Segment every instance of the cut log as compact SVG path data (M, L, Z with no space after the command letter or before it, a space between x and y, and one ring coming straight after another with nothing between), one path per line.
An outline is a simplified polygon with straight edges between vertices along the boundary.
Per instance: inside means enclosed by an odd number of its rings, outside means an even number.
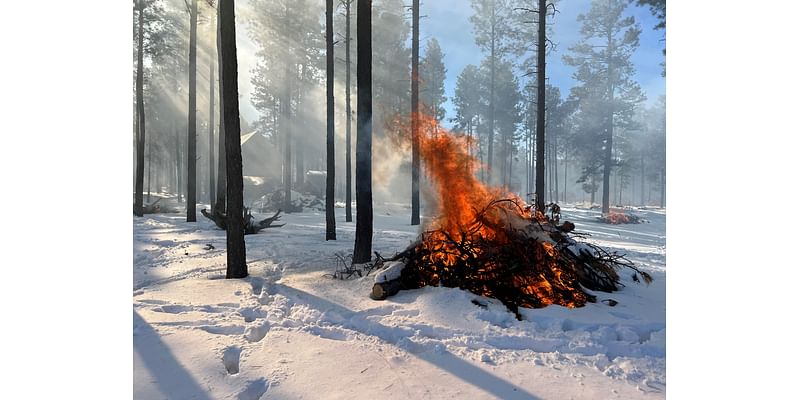
M374 300L384 300L389 297L394 295L404 288L401 279L397 279L380 283L375 283L370 294L370 298Z

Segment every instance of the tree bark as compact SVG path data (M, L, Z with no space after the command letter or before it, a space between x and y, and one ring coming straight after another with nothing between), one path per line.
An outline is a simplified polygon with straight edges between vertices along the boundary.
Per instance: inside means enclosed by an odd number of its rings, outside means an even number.
M136 91L137 113L137 158L134 207L134 214L139 217L143 216L143 191L144 169L145 123L145 119L143 99L143 24L144 0L139 0L139 7L138 36L137 63Z
M180 150L180 137L179 130L173 120L173 128L175 135L176 166L177 170L176 172L177 182L177 194L179 203L183 201L183 179L182 181L183 173L182 154Z
M335 175L335 160L334 93L334 56L333 33L333 0L326 0L326 59L327 79L326 83L327 111L327 147L326 202L326 240L336 240L336 231L334 203Z
M284 207L287 213L292 211L291 202L292 175L291 152L291 144L292 140L291 127L291 83L293 78L292 71L292 67L290 61L286 59L285 64L285 87L283 95L281 99L282 115L282 119L281 123L284 133L284 164L283 168L284 188Z
M549 133L552 133L553 151L553 164L552 166L553 170L554 182L555 202L558 203L559 201L559 190L558 167L558 159L557 161L558 151L557 136L554 131Z
M357 0L357 50L358 54L357 73L357 139L356 162L356 199L357 203L356 228L353 259L353 263L362 263L370 261L372 253L373 216L372 203L372 87L372 45L371 30L372 0Z
M148 141L147 144L147 202L150 203L151 194L152 162L152 141Z
M412 208L411 225L420 225L420 211L419 176L420 171L419 138L419 22L420 18L419 11L419 0L413 0L412 7L412 71L411 93L412 137Z
M187 200L186 205L187 217L186 222L196 222L196 121L196 76L197 32L197 0L192 0L190 16L189 70L188 130L187 166Z
M214 90L215 85L214 70L215 64L213 56L209 58L209 123L209 140L208 144L209 148L209 165L208 169L209 179L209 203L212 210L214 207L216 193L215 184L215 175L214 140L215 112L215 108L214 99L215 95Z
M545 167L544 163L545 129L545 66L546 24L547 0L539 0L538 11L538 29L537 52L537 120L536 139L537 143L536 170L536 209L544 212L544 181Z
M611 57L612 51L612 43L613 39L609 30L607 38L607 56L606 60L607 64L607 87L608 111L606 117L606 133L605 154L603 178L602 213L607 214L610 210L610 178L612 158L613 136L613 122L614 109L613 105L614 99L614 89L612 79L612 61Z
M345 42L346 60L346 149L346 203L345 207L346 213L346 222L352 222L352 138L351 134L352 124L351 95L351 83L350 79L351 71L350 43L351 41L351 8L352 0L345 0L346 20L346 38Z
M488 159L486 168L487 170L487 181L484 183L491 184L492 182L493 170L493 142L495 122L495 39L496 14L494 1L492 1L491 32L490 68L490 97L489 101L490 105L488 138L487 137L488 145Z
M245 254L243 210L243 186L238 94L238 80L234 4L234 0L220 0L219 5L220 35L222 64L220 65L223 95L223 113L222 118L225 129L227 188L227 257L227 265L226 278L243 278L248 275Z
M223 81L220 73L219 84L219 106L218 106L220 117L218 132L218 155L217 178L217 188L215 206L215 211L225 215L226 211L227 178L226 163L226 148L225 144L226 136L224 127L223 112ZM221 40L220 36L221 26L218 15L217 22L217 58L219 69L221 70L222 63Z

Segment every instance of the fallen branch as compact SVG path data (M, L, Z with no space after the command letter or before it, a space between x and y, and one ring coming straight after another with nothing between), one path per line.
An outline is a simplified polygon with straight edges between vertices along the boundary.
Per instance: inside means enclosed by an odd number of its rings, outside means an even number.
M281 210L279 210L271 217L255 222L253 216L248 208L244 208L243 212L243 216L245 223L245 234L255 234L266 228L278 228L284 226L285 224L272 225L274 222L280 219ZM218 228L223 230L227 230L227 215L223 213L216 208L215 208L210 212L205 209L201 210L202 215L213 221Z

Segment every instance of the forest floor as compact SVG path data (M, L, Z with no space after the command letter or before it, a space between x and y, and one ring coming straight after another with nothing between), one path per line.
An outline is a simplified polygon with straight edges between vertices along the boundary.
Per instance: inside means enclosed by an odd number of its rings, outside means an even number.
M486 299L487 309L470 302L479 296L458 289L435 287L404 291L382 302L369 299L373 276L347 280L331 279L339 255L351 254L356 222L344 223L344 209L337 209L337 241L324 241L325 214L312 212L282 215L285 226L245 237L250 278L225 281L225 234L198 213L198 223L185 223L185 214L157 214L133 219L133 390L135 399L370 399L381 398L426 399L454 398L463 399L645 399L666 397L666 210L634 210L635 214L650 222L636 225L606 225L596 221L600 211L562 206L562 220L574 221L578 231L592 234L588 241L623 253L656 279L648 286L633 282L626 272L621 278L626 287L615 293L595 292L599 300L610 298L619 302L614 308L598 301L574 310L552 305L543 309L520 309L525 320L519 321L499 302ZM417 237L420 227L409 225L410 211L402 206L384 205L375 207L373 249L387 257L404 249Z

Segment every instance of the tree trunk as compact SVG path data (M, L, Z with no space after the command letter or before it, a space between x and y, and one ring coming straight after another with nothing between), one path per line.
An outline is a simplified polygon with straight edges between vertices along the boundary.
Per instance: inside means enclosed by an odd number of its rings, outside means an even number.
M412 208L411 225L420 225L420 203L419 182L420 178L419 131L419 22L420 18L419 11L419 0L413 0L412 7L412 78L411 87L412 141Z
M563 198L563 202L567 203L567 165L568 167L567 158L568 158L566 150L565 150L564 171L564 187Z
M612 66L611 53L612 39L610 30L607 39L607 75L607 85L608 113L606 117L606 132L605 155L603 178L603 194L602 213L605 214L609 213L610 182L610 178L612 158L613 136L613 119L614 109L613 105L614 97L614 89L612 79L613 75L611 70Z
M138 40L137 61L136 94L138 125L137 134L137 158L134 207L134 214L137 216L143 216L143 191L144 169L145 121L143 98L143 26L144 0L139 0Z
M219 106L218 106L220 117L218 132L218 155L217 178L217 188L215 206L215 211L221 214L226 214L227 175L226 164L226 145L225 147L226 136L224 127L223 112L224 103L223 92L223 81L220 73L219 76ZM221 41L221 25L218 15L217 22L217 59L219 68L221 71L222 62Z
M665 207L665 196L666 180L665 176L666 170L665 168L662 168L661 173L661 190L660 203L660 207L663 208Z
M345 62L346 66L346 203L345 207L346 213L346 222L352 222L352 138L351 134L352 124L351 95L351 84L350 80L351 68L350 48L351 36L350 23L351 25L351 6L352 0L345 0L346 22L346 38L345 42L346 60Z
M372 249L373 220L372 199L372 57L371 19L372 13L372 0L357 0L357 50L358 54L357 73L357 139L356 162L356 199L357 203L356 228L353 259L353 263L362 263L370 261Z
M558 167L558 159L557 161L558 151L557 136L555 132L551 132L552 134L553 148L553 166L552 164L553 170L554 182L555 202L558 203L559 201L559 190Z
M495 121L495 55L495 33L496 15L494 2L492 2L491 31L490 69L490 95L489 104L490 108L489 117L488 145L487 178L486 184L492 184L493 169L493 141Z
M147 202L150 203L151 195L151 189L152 167L152 140L147 142Z
M215 63L213 56L209 58L209 111L209 140L208 144L209 148L209 165L208 169L209 181L209 203L211 208L214 208L216 192L215 185L215 178L214 137L215 116L214 99L215 95L214 90L215 85L214 72Z
M327 111L327 150L326 159L327 163L326 186L326 240L336 240L336 232L334 203L335 175L335 137L334 122L334 62L333 27L333 0L326 0L326 67L327 79L326 83Z
M282 115L281 125L284 132L284 164L283 168L284 188L284 207L287 212L292 212L291 201L292 176L291 151L291 140L292 142L290 114L291 116L291 83L293 78L291 64L289 60L285 60L285 87L283 95L281 99Z
M545 167L544 163L545 129L545 60L545 47L546 43L545 36L547 4L547 0L539 0L538 11L538 29L537 52L537 120L536 139L537 143L536 172L536 209L544 212L544 179Z
M179 131L174 121L173 122L173 128L175 136L176 169L177 191L178 203L182 202L183 192L183 182L182 178L183 174L182 158L182 154L180 150L180 136Z
M640 169L641 175L640 202L641 205L646 205L645 202L645 170L644 153L642 153L640 159L640 163L641 167Z
M295 181L294 186L298 192L304 193L305 164L305 154L306 144L304 143L305 139L302 135L298 135L295 139L294 148L295 146Z
M220 50L222 61L220 68L222 81L223 111L221 118L225 127L227 187L227 256L227 265L226 278L245 278L248 274L245 255L243 208L243 186L238 94L238 81L235 26L234 5L234 0L220 0L219 4L220 36Z
M197 0L192 0L190 16L189 70L188 130L187 171L187 201L186 205L187 217L186 222L196 222L196 112L196 76L197 32Z

